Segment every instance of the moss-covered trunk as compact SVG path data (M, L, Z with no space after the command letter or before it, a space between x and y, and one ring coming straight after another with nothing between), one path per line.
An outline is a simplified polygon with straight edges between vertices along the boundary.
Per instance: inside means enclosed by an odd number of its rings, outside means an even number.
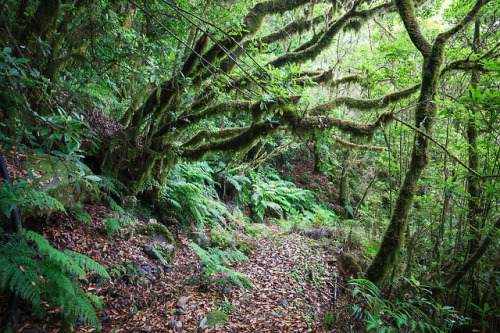
M433 44L429 43L421 32L415 14L413 0L395 0L396 5L407 32L416 48L421 52L424 58L422 73L422 82L418 104L414 111L415 127L420 130L415 133L410 166L398 194L388 227L381 242L380 248L366 272L367 278L378 286L382 285L396 262L397 256L404 243L405 233L408 228L407 216L413 204L414 198L422 172L429 162L429 140L437 110L437 106L435 102L435 95L438 85L441 67L443 63L445 46L448 39L459 31L476 16L479 11L488 1L479 0L463 20L449 30L438 35Z

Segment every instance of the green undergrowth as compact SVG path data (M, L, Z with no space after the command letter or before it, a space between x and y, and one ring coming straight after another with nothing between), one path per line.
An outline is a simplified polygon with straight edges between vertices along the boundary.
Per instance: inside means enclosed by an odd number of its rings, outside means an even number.
M52 247L44 237L32 231L22 230L21 234L16 234L9 238L3 237L3 230L0 229L0 280L0 289L2 293L9 291L17 294L31 305L35 313L40 317L44 317L47 310L53 307L57 307L61 310L59 314L68 326L76 325L78 320L100 329L100 324L96 311L102 308L104 303L98 296L86 292L80 287L83 281L88 281L88 275L94 274L102 278L111 278L106 270L100 265L84 255L67 250L62 252Z

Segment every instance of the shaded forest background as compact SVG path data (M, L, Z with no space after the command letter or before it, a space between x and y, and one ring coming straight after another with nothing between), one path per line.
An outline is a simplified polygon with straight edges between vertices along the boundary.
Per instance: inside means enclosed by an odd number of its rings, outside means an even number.
M44 223L68 218L84 225L100 222L110 242L141 236L143 252L169 269L179 248L188 248L197 255L206 283L219 283L212 277L225 276L225 283L244 290L252 288L252 281L235 266L257 254L264 234L279 239L295 233L336 248L335 265L328 268L337 278L307 268L309 280L319 290L342 284L342 292L351 296L350 318L361 331L467 330L494 331L499 328L500 260L498 241L500 222L498 206L500 155L499 131L500 9L498 1L343 0L205 1L60 0L16 1L3 0L0 5L1 20L0 87L0 147L1 151L0 226L0 286L5 303L5 329L13 323L19 299L30 305L39 317L61 316L69 327L100 327L107 302L87 288L89 282L105 284L128 273L95 258L60 248L43 236ZM332 312L318 321L325 330L335 330L339 315ZM99 221L95 204L106 206L113 213ZM228 320L216 316L216 329Z

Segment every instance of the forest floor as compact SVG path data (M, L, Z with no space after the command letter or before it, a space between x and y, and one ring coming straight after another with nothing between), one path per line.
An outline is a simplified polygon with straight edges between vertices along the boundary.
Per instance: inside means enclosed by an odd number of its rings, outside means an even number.
M179 231L174 262L164 266L159 260L148 257L143 250L144 236L137 232L140 227L149 222L147 218L139 216L138 222L129 229L121 229L121 235L108 236L103 221L109 216L115 214L106 203L84 205L84 211L92 218L87 221L81 221L72 213L53 213L50 217L27 220L23 226L41 234L56 248L62 251L67 249L84 254L106 267L112 278L104 281L90 275L89 282L82 281L82 287L85 291L100 296L105 304L99 315L103 332L171 332L175 331L200 332L343 332L363 330L350 317L349 311L352 301L347 285L339 275L336 265L338 256L344 252L344 234L334 232L329 239L314 240L299 232L283 231L279 224L267 224L267 232L255 241L256 246L248 261L229 267L234 270L246 274L252 281L253 289L244 289L211 283L190 283L201 279L204 273L197 255L189 245L192 241ZM27 303L21 303L18 310L16 324L17 332L66 332L63 323L58 319L59 308L48 308L48 317L38 320ZM209 313L215 310L226 312L230 319L223 325L210 328L200 328L200 322ZM96 330L91 327L79 326L70 330L76 332L91 332ZM8 297L0 297L0 313L8 306ZM20 168L13 170L11 166L10 172L22 177L26 172ZM186 306L180 308L178 302L186 302Z
M201 276L203 272L198 257L188 245L191 241L180 234L174 262L167 267L161 264L159 260L149 258L141 249L143 235L132 232L129 237L107 236L102 220L113 211L103 205L87 205L84 210L94 218L88 223L76 221L72 216L55 213L47 222L37 219L24 226L43 235L58 250L68 249L88 256L109 269L124 269L128 272L120 277L113 273L111 280L100 281L92 278L82 285L84 289L101 297L106 302L100 315L103 332L168 332L172 322L182 322L183 332L326 332L325 322L331 322L330 332L347 332L353 323L349 316L345 286L336 269L336 257L343 249L333 246L331 240L313 240L295 233L282 233L278 226L269 225L270 233L256 242L256 248L249 256L249 261L235 265L231 269L247 274L253 284L253 289L249 290L210 283L190 286L189 282ZM61 322L53 321L59 309L50 309L46 320L38 320L27 304L21 304L17 325L19 332L58 332L64 330ZM230 316L228 322L222 326L211 328L199 328L200 320L213 310L222 310ZM180 312L176 304L182 296L188 296L187 313ZM89 332L95 330L90 327L78 327L75 332ZM140 222L131 229L136 230L141 226Z

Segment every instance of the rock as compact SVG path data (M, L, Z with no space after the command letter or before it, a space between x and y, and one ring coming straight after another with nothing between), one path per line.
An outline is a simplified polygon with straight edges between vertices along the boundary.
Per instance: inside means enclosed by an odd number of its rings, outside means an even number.
M168 327L176 332L181 332L182 330L183 325L181 321L173 321L169 323Z
M125 208L134 208L137 206L138 202L138 201L137 197L130 195L132 196L126 196L126 197L122 199L122 206Z
M152 239L155 235L158 236L160 235L163 236L167 243L171 243L171 244L175 243L174 237L167 227L162 224L154 222L148 224L141 227L138 232L145 235L150 236ZM157 221L153 219L152 219L149 221Z
M159 242L155 241L156 242L149 243L142 246L142 248L146 255L152 259L158 259L162 260L163 259L167 262L172 263L175 257L175 248L173 245Z
M182 298L181 296L177 302L176 306L179 307L181 307L187 303L189 299L190 298L186 296L182 296Z
M285 307L288 305L288 302L285 300L283 300L278 304Z
M190 233L190 237L193 241L195 243L199 246L204 249L209 245L209 239L203 232L199 231L194 231Z
M227 322L229 318L228 315L221 311L216 310L218 311L213 311L206 315L201 321L199 326L200 328L207 327L211 328L217 325L223 325Z
M147 244L142 246L142 249L148 257L155 259L156 259L156 255L153 251L153 245L151 244Z
M222 293L228 295L232 294L231 293L231 288L227 287L225 287L224 289L223 287Z
M188 311L187 310L187 305L182 305L184 306L179 307L176 312L177 314L182 315L186 315Z

